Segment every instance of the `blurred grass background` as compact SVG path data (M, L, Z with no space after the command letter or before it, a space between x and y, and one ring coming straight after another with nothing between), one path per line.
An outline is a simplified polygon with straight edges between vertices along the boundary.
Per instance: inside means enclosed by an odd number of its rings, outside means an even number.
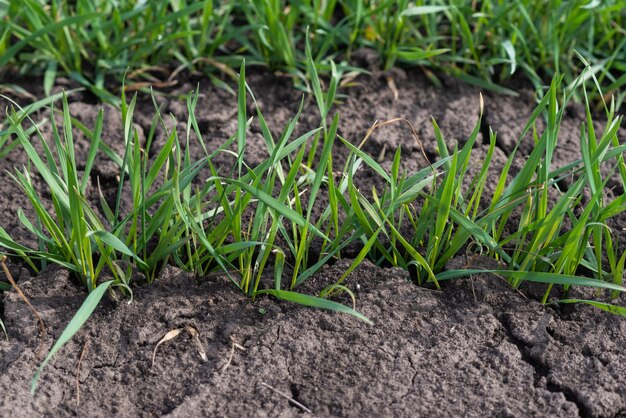
M199 71L220 84L224 74L233 76L245 57L246 63L293 75L297 85L308 86L304 45L307 32L316 68L321 75L329 75L332 59L343 74L349 74L351 57L360 48L370 48L378 53L381 69L387 70L395 66L418 68L437 84L439 74L449 74L468 82L497 91L513 93L502 86L512 77L522 77L543 95L555 73L563 74L565 82L571 84L588 62L606 95L616 95L619 103L624 100L622 90L626 82L626 4L625 0L589 1L539 0L471 0L427 1L303 0L290 2L279 0L231 1L227 2L179 0L0 0L0 74L7 85L7 74L43 76L45 93L49 94L58 75L70 77L106 101L115 100L111 90L118 86L127 70L130 82L148 82L165 87L171 75L185 69Z

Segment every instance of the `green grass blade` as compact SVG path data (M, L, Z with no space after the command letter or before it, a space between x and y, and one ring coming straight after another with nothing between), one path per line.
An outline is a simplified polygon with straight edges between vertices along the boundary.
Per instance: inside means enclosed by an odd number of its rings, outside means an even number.
M589 278L571 275L543 272L535 272L515 270L483 269L463 269L459 270L451 270L442 272L436 275L439 281L447 280L477 274L491 273L517 281L526 281L550 284L556 284L568 286L580 286L626 292L626 288L622 286L611 283Z
M90 137L90 146L83 174L80 190L82 194L85 194L86 188L90 179L90 174L98 151L100 147L101 138L103 123L103 111L101 108L97 116L93 133Z
M406 17L415 16L420 16L428 14L432 14L446 11L450 9L450 6L442 6L433 5L429 6L417 6L409 7L404 10L400 13L400 16L408 16Z
M46 357L40 365L33 378L31 384L31 393L34 394L36 390L40 376L44 368L60 348L66 343L76 334L91 315L101 300L107 290L114 282L111 280L102 283L95 288L88 296L53 346Z
M389 176L385 170L370 156L366 153L342 137L338 136L339 139L355 154L361 159L388 183L390 184L391 180Z
M307 219L310 219L311 214L315 203L317 200L317 195L322 183L323 178L326 173L326 168L328 164L337 131L339 120L339 115L337 112L333 118L329 132L324 134L324 145L320 159L320 163L316 170L316 174L311 188L307 213Z
M271 295L279 299L299 304L305 306L328 310L335 312L343 313L351 315L365 322L370 325L373 325L373 322L357 311L342 304L322 298L290 291L270 289L256 291L255 296L265 294Z
M563 304L584 303L605 311L625 317L626 317L626 307L624 307L607 303L590 300L580 299L563 299L556 302L556 303Z
M142 268L148 268L145 262L136 254L132 251L118 238L114 235L108 232L104 231L92 231L86 234L88 237L93 236L99 239L104 243L111 247L115 250L125 255L132 257L138 264Z
M540 283L566 285L573 285L612 290L620 292L626 292L626 288L615 284L594 279L571 275L543 272L532 272L516 270L484 269L459 269L455 270L448 270L441 272L436 275L439 281L449 280L479 274L491 274L520 281L527 281Z
M245 60L243 60L241 64L238 85L237 130L237 141L238 149L237 147L238 157L237 156L238 174L240 178L242 174L242 166L244 157L246 138L247 119L246 106L246 93L245 70Z
M275 256L274 277L274 290L281 290L282 274L284 269L285 261L285 253L277 248L272 251Z

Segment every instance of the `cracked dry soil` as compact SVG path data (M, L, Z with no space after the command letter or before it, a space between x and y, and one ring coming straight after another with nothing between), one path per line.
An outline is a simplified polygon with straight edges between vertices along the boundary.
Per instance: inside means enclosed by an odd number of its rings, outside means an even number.
M134 287L134 302L106 298L80 332L57 355L45 369L36 395L31 397L28 385L44 351L49 349L86 296L65 270L52 266L35 276L14 259L10 267L20 286L45 321L47 333L42 337L30 311L14 292L5 292L1 312L10 339L0 341L0 416L28 417L37 416L257 416L280 417L303 416L479 416L561 416L626 417L626 319L584 306L544 306L535 301L544 289L524 284L518 293L496 276L485 274L444 284L441 292L415 286L403 270L377 267L366 261L349 276L345 284L357 293L357 309L375 322L372 327L347 315L339 315L264 298L251 301L236 291L222 274L199 278L168 266L153 285ZM363 79L339 107L342 135L357 144L374 121L403 116L418 128L427 156L435 158L435 144L429 119L433 114L449 143L466 138L473 128L478 108L478 90L446 79L446 89L435 89L418 75L395 73L399 94L397 101L381 76ZM533 108L530 92L522 90L521 98L503 97L484 92L488 121L500 137L492 166L496 174ZM208 146L218 146L235 130L236 101L223 91L203 85L198 119ZM271 126L281 128L296 111L300 97L284 88L284 83L267 75L252 75L250 83ZM407 127L390 125L376 132L365 149L389 165L396 147L402 146L406 170L415 170L425 163ZM28 240L15 217L18 207L29 207L4 172L24 163L25 157L16 150L1 164L3 189L0 199L1 225L11 233ZM557 160L568 163L577 152L580 110L574 106L562 127ZM315 294L341 276L352 260L344 259L324 268L298 290ZM104 139L113 147L121 147L119 115L108 108ZM184 103L174 96L194 88L191 81L174 90L172 98L159 98L166 109L185 121ZM167 332L188 326L194 327L207 358L203 361L194 338L186 332L160 345L152 362L156 345ZM80 119L89 124L98 108L75 98L71 106ZM297 129L303 132L317 126L314 103L308 101ZM114 186L112 167L102 160L96 170L102 184ZM143 99L138 116L138 130L146 131L150 120L149 100ZM262 157L260 131L252 126L250 160ZM363 174L360 185L365 191L377 182ZM485 142L476 145L476 156L485 155ZM593 296L579 289L572 296ZM490 262L480 259L475 262L486 266ZM299 402L306 410L287 399Z

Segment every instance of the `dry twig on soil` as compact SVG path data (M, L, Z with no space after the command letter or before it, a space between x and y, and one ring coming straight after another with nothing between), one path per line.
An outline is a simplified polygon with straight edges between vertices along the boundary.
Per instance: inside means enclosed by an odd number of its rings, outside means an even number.
M35 358L39 359L44 350L45 336L46 330L44 321L25 295L18 286L5 263L7 258L6 256L3 256L0 263L5 274L7 278L20 297L27 305L30 309L37 320L39 325L40 335L40 341L39 346L37 350Z

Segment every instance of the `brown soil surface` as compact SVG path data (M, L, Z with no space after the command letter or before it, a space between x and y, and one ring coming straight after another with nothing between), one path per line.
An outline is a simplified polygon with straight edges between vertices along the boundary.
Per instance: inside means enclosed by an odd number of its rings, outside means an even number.
M5 292L0 311L10 339L0 341L0 416L342 416L626 416L626 319L585 306L547 307L534 301L542 289L526 285L518 293L497 277L485 274L444 284L442 292L416 287L403 270L379 268L366 261L351 274L346 283L357 294L357 309L375 322L372 327L350 316L329 313L267 298L248 300L219 273L200 279L168 266L152 286L135 286L133 304L106 298L80 332L54 358L45 369L36 395L30 396L30 381L44 350L48 350L85 298L84 290L74 284L66 270L51 266L35 277L17 261L10 266L22 289L47 324L42 346L36 320L14 292ZM382 75L359 79L361 86L350 89L340 106L340 134L358 144L374 121L403 117L416 127L428 157L435 159L436 151L430 116L436 119L449 143L463 142L473 128L478 114L479 90L447 79L443 88L434 88L419 75L396 72L397 100ZM492 169L496 176L535 104L531 92L523 90L517 99L485 93L486 122L499 133ZM197 117L208 148L222 144L236 129L236 100L226 92L203 84ZM248 79L270 127L280 131L297 110L301 97L286 87L288 81L253 73ZM377 130L365 149L388 166L398 145L403 148L403 168L413 171L425 165L421 151L406 125L396 124ZM28 213L28 201L5 172L26 163L26 157L17 150L0 162L3 192L0 198L0 226L29 243L16 215L20 206ZM579 158L579 123L584 116L574 105L561 130L557 165ZM297 290L313 294L340 277L351 263L346 258L324 268ZM179 97L196 87L191 81L157 100L180 119L178 129L185 130L186 106ZM117 150L121 145L121 123L114 109L107 109L104 140ZM168 331L188 326L195 328L208 359L202 361L196 341L186 332L160 345L151 364L156 345ZM74 99L71 111L88 126L93 122L98 106ZM305 132L319 125L314 101L307 100L297 131ZM135 114L141 132L146 133L153 113L151 102L143 97ZM247 163L254 165L263 155L259 129L252 126ZM115 167L102 159L95 174L105 187L115 187ZM364 173L358 186L367 191L375 182ZM476 147L477 162L487 146L479 141ZM77 147L86 152L86 141L77 135ZM346 148L336 146L337 159L345 158ZM488 267L489 261L478 259L475 263ZM299 402L306 410L273 391ZM578 296L591 296L578 289Z

